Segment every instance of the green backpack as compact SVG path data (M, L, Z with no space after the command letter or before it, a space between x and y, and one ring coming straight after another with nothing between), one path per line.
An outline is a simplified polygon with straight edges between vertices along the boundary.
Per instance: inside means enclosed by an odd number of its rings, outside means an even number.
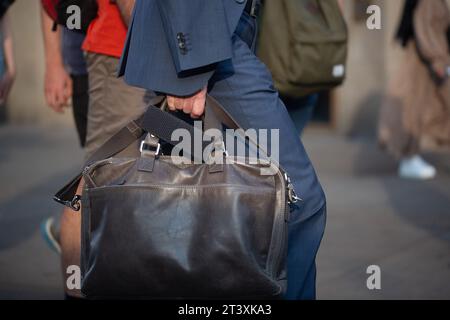
M258 52L259 57L268 67L272 73L275 85L282 95L293 97L300 97L312 93L333 88L339 85L344 81L346 73L347 44L348 36L347 27L338 4L336 0L265 0L261 24Z

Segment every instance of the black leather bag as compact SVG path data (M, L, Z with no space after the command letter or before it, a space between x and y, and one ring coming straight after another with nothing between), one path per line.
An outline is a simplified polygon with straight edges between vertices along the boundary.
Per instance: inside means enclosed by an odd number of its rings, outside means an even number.
M283 296L286 286L287 225L289 214L289 202L297 200L288 177L280 167L273 163L261 159L252 164L249 158L239 158L229 155L224 164L176 164L170 155L161 155L161 141L171 143L171 132L177 128L187 129L194 136L196 129L189 124L152 105L142 117L131 123L103 146L88 163L83 173L85 184L82 199L82 292L87 298L210 299L277 299ZM204 127L229 128L237 129L238 125L214 99L208 97ZM75 191L80 180L79 175L55 196L55 200L76 209L80 209ZM260 175L263 168L272 170L274 175ZM251 140L246 142L258 148ZM184 157L192 158L188 153Z

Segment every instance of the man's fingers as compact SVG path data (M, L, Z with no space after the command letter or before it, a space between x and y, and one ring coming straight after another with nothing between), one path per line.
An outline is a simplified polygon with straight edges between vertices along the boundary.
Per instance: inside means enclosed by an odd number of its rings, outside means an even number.
M182 111L184 107L184 103L185 103L184 99L180 98L176 97L178 98L175 98L175 103L174 101L175 107L176 109Z
M171 110L175 111L178 110L182 110L183 108L183 100L177 97L173 97L170 106L171 104Z
M68 103L70 99L72 96L73 87L72 86L72 82L70 78L68 76L65 81L64 87L62 89L60 93L60 100L61 108L65 107L63 106L68 106Z
M174 111L176 111L175 104L175 98L171 96L167 96L167 102L169 110Z
M65 96L65 95L64 91L59 91L55 96L55 108L54 108L56 112L63 113L64 111L64 106L67 105L67 99Z
M183 110L184 113L186 114L190 114L192 112L194 100L190 98L188 99L184 99Z
M168 106L171 111L175 111L177 110L184 111L186 110L184 109L189 107L189 104L187 100L189 100L189 99L167 96ZM189 113L191 112L186 112Z
M61 105L63 104L64 100L64 92L59 92L59 91L55 93L55 104L58 109L61 109Z
M191 117L195 119L201 117L205 110L206 99L207 89L205 86L194 98L193 108L192 109L191 113Z
M47 103L50 107L56 111L56 101L54 92L48 91L46 91L46 97Z
M179 97L167 96L168 105L170 110L182 110L185 114L190 114L192 118L197 118L201 116L204 112L206 99L207 88L206 87L192 96L188 97Z
M45 90L45 95L46 101L50 108L52 108L55 112L59 112L59 113L63 112L63 107L65 103L67 103L68 99L67 95L70 91L63 89L65 88L58 89L60 88L49 88Z
M199 118L204 113L206 98L201 96L196 99L195 100L191 113L191 117L195 119Z
M56 112L61 113L62 111L62 109L58 102L55 94L49 94L47 101L47 102L51 109L52 109Z
M73 84L71 79L70 76L67 80L67 82L65 88L65 95L66 101L70 99L72 97L73 91Z

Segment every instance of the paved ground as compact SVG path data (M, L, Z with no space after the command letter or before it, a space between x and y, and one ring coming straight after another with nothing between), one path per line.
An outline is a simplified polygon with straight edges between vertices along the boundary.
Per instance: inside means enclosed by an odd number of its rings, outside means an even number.
M395 163L372 144L365 141L349 141L324 130L312 130L306 134L305 143L320 176L328 197L329 212L327 230L318 259L318 297L322 299L386 299L450 298L450 154L428 154L428 158L439 165L439 178L429 182L415 182L399 180L395 175ZM61 298L61 278L59 273L58 256L47 249L39 234L39 224L44 217L57 213L61 208L51 200L52 193L77 171L82 160L82 154L79 149L72 129L52 128L52 130L32 127L4 126L0 128L0 245L0 298L14 299L19 298L33 299ZM370 265L379 265L382 273L381 290L369 291L366 286L366 268Z

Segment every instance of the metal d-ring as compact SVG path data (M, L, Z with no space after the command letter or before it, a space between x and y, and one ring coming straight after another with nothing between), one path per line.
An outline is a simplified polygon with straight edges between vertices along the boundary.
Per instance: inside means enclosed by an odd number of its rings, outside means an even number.
M74 211L80 211L81 207L80 200L81 200L81 196L79 195L75 195L71 202L70 201L69 207Z
M161 148L161 144L159 143L158 142L156 146L148 142L147 140L149 136L154 139L156 140L159 139L155 136L151 134L147 134L149 135L141 142L140 147L140 153L143 154L146 152L153 152L152 148L156 148L154 155L155 156L161 155L160 154Z

